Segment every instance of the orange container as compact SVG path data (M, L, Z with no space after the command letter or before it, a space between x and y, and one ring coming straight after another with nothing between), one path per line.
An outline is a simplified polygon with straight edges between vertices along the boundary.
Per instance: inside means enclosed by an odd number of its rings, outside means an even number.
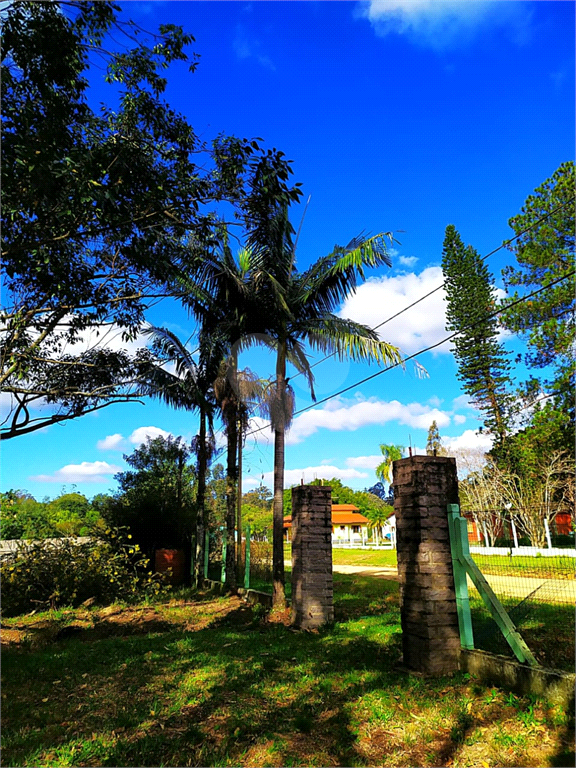
M164 573L171 569L170 583L173 585L179 585L183 583L185 578L185 554L183 549L158 549L155 553L155 570L160 573Z

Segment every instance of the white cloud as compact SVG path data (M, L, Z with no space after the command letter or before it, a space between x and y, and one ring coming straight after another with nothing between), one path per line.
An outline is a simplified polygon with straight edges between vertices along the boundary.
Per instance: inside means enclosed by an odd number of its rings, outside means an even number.
M69 464L55 471L53 475L40 475L32 477L30 479L41 482L78 483L101 483L109 481L109 476L117 473L121 471L121 467L101 461L83 462L80 464Z
M350 318L372 327L376 326L433 290L442 286L444 278L440 267L428 267L419 274L413 273L372 278L359 286L355 294L347 299L339 313L343 317ZM446 336L445 323L446 306L444 288L440 289L398 317L379 328L380 338L400 347L403 353L412 353L441 341ZM446 343L435 349L434 353L450 353L450 345Z
M524 3L512 2L494 2L490 0L371 0L358 4L355 15L369 20L377 35L382 36L393 34L405 35L413 42L439 51L450 47L466 45L489 26L506 28L515 44L524 44L529 39L529 26L532 13Z
M248 440L261 446L267 446L273 444L273 435L270 427L270 423L268 420L258 417L252 417L249 421L249 427L246 436Z
M469 395L463 394L455 398L454 399L452 405L455 410L460 409L465 409L476 410L470 400Z
M347 458L345 463L348 467L357 468L361 468L373 470L383 462L384 458L382 454L377 455L361 456Z
M154 439L160 436L166 438L171 436L171 433L155 426L148 426L144 427L141 427L134 430L128 439L134 445L139 445L145 442L148 437Z
M235 53L238 58L243 60L253 58L260 64L267 69L273 71L277 68L268 56L261 53L261 45L259 41L252 36L249 35L245 28L241 25L237 25L235 36L233 42L233 48Z
M412 256L400 256L398 260L401 265L408 267L413 267L417 262L419 260L418 257Z
M97 448L100 450L122 450L125 446L126 441L122 434L116 433L117 434L110 435L103 439L97 442Z
M65 345L63 352L68 355L80 355L89 350L100 349L105 349L113 351L123 351L132 356L138 350L148 345L150 341L149 337L139 334L135 339L126 341L123 338L124 329L115 324L98 327L90 327L80 332L77 341ZM66 328L74 316L70 314L63 318L60 324L62 329Z
M481 450L485 452L489 451L492 447L493 439L490 435L469 429L465 431L460 435L456 437L443 437L442 441L447 448L451 450Z
M467 418L466 416L459 414L455 414L453 417L454 422L457 424L462 424L466 422Z
M396 421L401 424L417 428L427 429L434 419L440 428L450 424L450 416L439 409L417 403L403 404L396 400L384 401L374 398L352 402L336 397L323 408L314 408L296 417L287 435L287 444L295 444L299 443L322 428L332 431L354 431L367 425L382 425L390 421Z
M368 478L368 473L359 471L353 468L341 468L331 465L319 465L293 469L286 469L284 473L284 487L288 488L293 485L298 485L304 478L304 484L311 482L312 480L322 478L328 480L332 478L337 478L341 480L360 479ZM264 478L262 482L272 488L274 479L273 471L264 473Z

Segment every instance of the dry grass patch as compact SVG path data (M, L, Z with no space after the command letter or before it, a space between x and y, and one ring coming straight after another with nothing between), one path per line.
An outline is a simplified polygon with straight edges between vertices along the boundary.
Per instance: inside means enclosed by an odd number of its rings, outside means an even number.
M7 642L3 658L3 759L11 766L318 766L423 766L568 765L564 756L569 746L569 718L564 711L476 684L464 675L430 681L399 670L398 663L401 647L396 584L379 580L336 578L336 610L341 622L316 633L297 633L285 626L286 619L271 622L237 598L184 599L163 604L133 607L115 606L109 611L60 612L6 621ZM44 640L35 646L29 641L42 628ZM69 637L58 634L65 627L81 627Z

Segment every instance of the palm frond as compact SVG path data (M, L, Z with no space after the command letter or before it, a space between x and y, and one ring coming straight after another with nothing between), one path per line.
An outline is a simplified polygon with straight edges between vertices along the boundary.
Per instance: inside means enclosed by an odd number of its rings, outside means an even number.
M391 266L386 240L394 241L391 233L381 233L366 238L363 233L351 240L347 247L335 246L331 254L316 261L298 280L301 297L300 301L303 306L316 307L319 315L326 311L333 312L347 297L355 292L359 279L364 279L364 268L374 268L382 265Z
M151 366L146 371L141 384L141 390L143 394L160 400L169 406L179 409L193 410L200 407L200 403L204 396L193 383L169 372L160 366Z
M369 363L374 362L384 365L402 364L403 369L402 355L399 349L390 343L380 340L375 332L366 326L351 320L333 315L328 315L323 318L303 322L298 330L300 337L305 337L312 347L321 351L326 354L334 354L341 360L350 358L355 361Z
M263 414L270 419L272 432L278 429L288 430L292 422L295 406L295 396L294 391L290 384L286 384L284 394L278 389L276 381L272 381L266 391L261 408Z
M313 402L316 398L314 387L314 376L307 356L301 343L294 339L287 339L286 356L287 361L293 365L300 374L304 375L307 381Z
M176 372L179 377L187 375L196 381L197 375L197 363L193 358L192 354L175 334L166 328L153 326L148 326L143 331L144 335L152 337L153 342L152 347L153 351L163 359L174 363Z

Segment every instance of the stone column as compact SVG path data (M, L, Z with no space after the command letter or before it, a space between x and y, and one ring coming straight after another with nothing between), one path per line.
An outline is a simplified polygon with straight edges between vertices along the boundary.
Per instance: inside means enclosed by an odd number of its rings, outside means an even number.
M415 456L393 462L394 508L396 517L397 549L403 641L403 663L407 668L433 675L449 674L459 669L460 642L447 513L447 504L459 504L455 458L428 456Z
M327 486L296 486L292 492L292 623L295 627L303 629L312 629L334 620L333 597L331 522L331 488Z

